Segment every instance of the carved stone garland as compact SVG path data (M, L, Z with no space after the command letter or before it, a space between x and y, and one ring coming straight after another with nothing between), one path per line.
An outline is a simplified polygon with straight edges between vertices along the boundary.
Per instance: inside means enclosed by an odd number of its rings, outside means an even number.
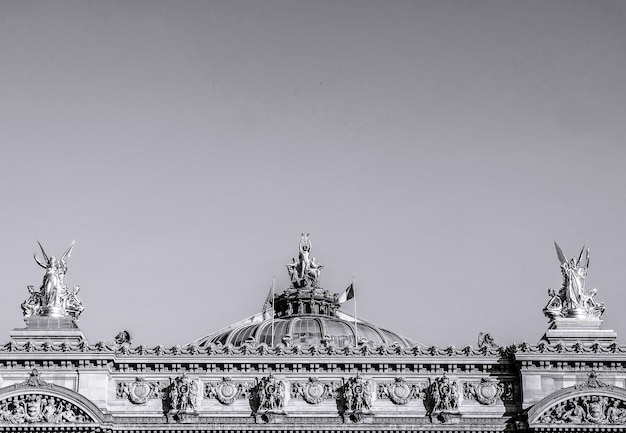
M426 386L425 384L411 383L406 382L403 377L398 377L391 383L384 383L378 384L378 398L388 398L395 404L400 405L404 405L413 399L417 399L422 398L423 390Z
M293 383L291 387L291 396L295 398L301 398L309 404L318 404L327 399L333 399L339 386L336 382L320 382L316 377L311 377L306 381Z
M233 404L236 399L249 399L251 394L250 390L253 386L253 384L249 382L234 383L231 378L224 377L221 382L211 382L205 384L204 396L207 398L216 398L221 403L225 405Z

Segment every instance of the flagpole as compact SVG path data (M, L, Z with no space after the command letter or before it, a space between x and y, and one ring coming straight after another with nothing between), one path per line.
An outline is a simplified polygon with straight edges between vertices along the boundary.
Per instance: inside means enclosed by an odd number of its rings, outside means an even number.
M353 275L352 286L352 287L354 295L354 318L355 334L356 344L354 345L358 346L358 335L357 314L357 303L355 285L355 278Z
M271 311L272 319L272 336L271 340L272 344L271 344L273 348L274 345L274 326L275 308L275 304L274 306L275 300L275 278L273 275L272 280L272 307Z

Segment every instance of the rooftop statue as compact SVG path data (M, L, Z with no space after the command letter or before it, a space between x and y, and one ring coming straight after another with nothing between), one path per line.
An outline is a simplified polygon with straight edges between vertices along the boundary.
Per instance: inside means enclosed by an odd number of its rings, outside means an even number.
M67 272L67 262L75 244L74 240L59 260L55 255L48 257L39 241L38 243L43 256L43 261L38 260L37 253L32 254L38 265L45 269L42 285L37 291L33 286L28 286L29 298L21 305L25 319L31 316L58 317L62 317L69 316L76 321L84 308L77 296L80 289L78 285L73 288L69 288L64 282L64 277Z
M323 265L317 263L315 257L311 257L311 242L309 238L309 234L302 233L300 242L299 243L299 255L298 260L292 257L292 263L286 265L293 287L297 288L310 287L317 287L321 269L323 268Z
M595 301L596 289L585 290L585 281L589 264L589 249L584 245L578 257L569 259L569 261L555 241L556 252L561 264L561 270L563 277L563 285L557 294L552 288L548 293L551 298L544 310L544 312L549 318L553 319L557 317L586 318L587 319L600 318L605 310L604 303L599 303Z

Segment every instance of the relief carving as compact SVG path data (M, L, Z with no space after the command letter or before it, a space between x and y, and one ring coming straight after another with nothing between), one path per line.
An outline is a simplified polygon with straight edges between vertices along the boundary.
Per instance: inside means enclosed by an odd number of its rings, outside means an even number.
M626 423L626 405L624 401L603 396L593 395L591 396L584 396L572 399L557 405L547 411L539 418L539 422L543 424L622 424Z
M423 397L423 391L426 386L425 384L417 383L412 383L406 382L404 378L398 376L393 383L384 383L378 384L378 398L382 399L387 398L391 400L394 404L403 405L407 404L411 400Z
M452 414L458 414L458 407L460 394L458 381L449 379L445 374L441 377L437 377L432 382L429 378L429 384L426 390L426 394L424 402L428 414L433 420L433 414L440 422L447 422Z
M316 377L312 377L307 380L309 381L296 382L291 385L291 396L295 398L300 398L310 404L317 404L326 399L333 399L339 386L337 382L320 382Z
M193 422L197 417L196 409L198 404L200 387L197 379L193 380L184 374L172 380L169 389L169 398L170 410L169 415L179 422Z
M255 416L256 420L260 419L266 422L282 422L285 413L284 410L286 386L284 382L271 375L258 379L255 388L256 405Z
M471 400L475 400L481 404L486 405L494 405L498 399L502 399L503 394L505 390L505 384L489 378L482 378L480 382L468 382L464 383L463 388L464 397Z
M118 382L116 386L116 398L121 399L128 399L131 403L138 404L144 404L151 399L159 399L163 398L163 390L167 387L167 383L152 382L148 382L143 378L137 377L134 382Z
M91 418L82 410L71 403L58 398L45 395L31 394L26 394L8 398L0 402L0 423L21 424L44 423L60 424L63 423L88 423L92 422Z
M206 383L204 393L205 398L215 398L221 403L225 405L233 404L236 399L250 399L250 391L253 386L253 384L249 382L234 383L231 378L224 377L221 382L214 382Z
M356 422L362 421L365 417L371 413L372 401L372 390L373 384L369 381L358 375L357 376L344 380L343 388L344 416L344 420L347 418L351 419Z

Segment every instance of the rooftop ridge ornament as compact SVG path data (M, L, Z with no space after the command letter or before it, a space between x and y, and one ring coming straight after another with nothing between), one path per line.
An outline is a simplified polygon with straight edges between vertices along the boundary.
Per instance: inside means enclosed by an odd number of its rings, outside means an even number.
M43 261L38 260L37 253L33 253L34 261L46 271L44 275L41 287L37 290L31 285L28 286L29 298L22 303L21 306L25 320L32 316L60 318L63 317L68 317L75 321L77 321L84 308L77 295L81 287L77 285L72 288L68 287L64 281L64 277L67 272L67 263L75 244L74 240L58 260L54 255L48 256L40 242L38 242L43 257Z
M600 319L605 310L604 303L599 303L595 301L596 289L587 290L585 287L585 281L589 265L589 249L584 245L577 259L572 257L569 261L555 241L555 246L561 266L561 270L563 277L563 284L558 293L553 289L549 289L548 293L551 299L543 310L545 315L552 320L560 317L584 319Z
M312 288L319 287L318 283L320 272L324 265L317 263L315 257L311 257L311 248L312 244L309 238L309 233L302 233L300 242L299 243L299 253L298 260L292 257L292 262L286 265L289 276L291 281L292 287L299 289L299 288L312 287Z

